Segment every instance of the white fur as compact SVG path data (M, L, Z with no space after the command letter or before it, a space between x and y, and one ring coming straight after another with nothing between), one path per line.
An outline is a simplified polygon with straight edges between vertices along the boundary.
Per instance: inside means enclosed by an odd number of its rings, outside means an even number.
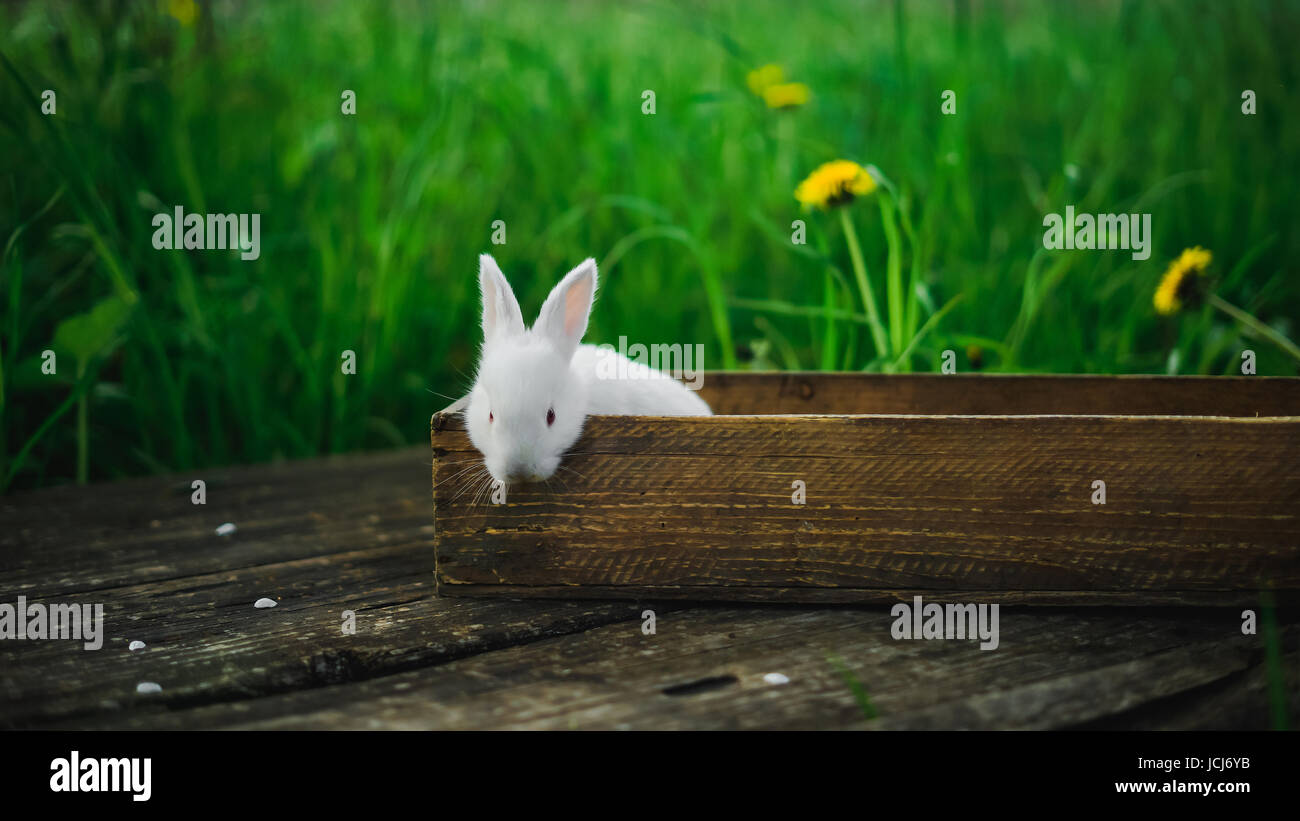
M480 287L482 295L484 340L476 379L465 414L468 433L493 478L503 482L545 480L555 473L565 453L576 443L587 415L711 415L708 405L682 383L606 348L581 344L597 289L596 263L590 258L569 272L550 293L532 329L525 329L517 300L495 260L486 253L480 257ZM547 425L547 410L555 410L555 424Z

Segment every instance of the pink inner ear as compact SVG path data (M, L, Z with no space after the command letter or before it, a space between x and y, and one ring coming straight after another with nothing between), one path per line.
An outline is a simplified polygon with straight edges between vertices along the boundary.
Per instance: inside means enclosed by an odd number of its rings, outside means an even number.
M564 331L567 336L575 336L580 330L585 319L590 292L590 279L585 279L579 283L576 283L568 289L565 298L565 316Z
M493 278L489 277L485 281L484 286L485 292L484 296L491 325L488 330L494 331L504 329L506 325L506 315L504 303L499 287Z

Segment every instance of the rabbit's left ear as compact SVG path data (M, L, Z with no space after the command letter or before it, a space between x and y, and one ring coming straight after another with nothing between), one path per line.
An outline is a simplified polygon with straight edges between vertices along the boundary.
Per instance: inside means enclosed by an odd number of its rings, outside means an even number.
M586 330L597 285L597 267L594 259L588 258L567 274L551 292L542 307L533 331L551 342L566 359L572 357Z
M482 326L485 344L498 335L510 336L521 335L524 331L522 313L512 289L494 258L489 254L481 254L480 259L480 284L482 299Z

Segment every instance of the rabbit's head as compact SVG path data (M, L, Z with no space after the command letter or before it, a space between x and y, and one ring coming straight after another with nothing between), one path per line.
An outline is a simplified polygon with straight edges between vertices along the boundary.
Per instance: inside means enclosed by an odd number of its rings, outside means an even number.
M546 480L555 473L564 454L578 440L586 415L586 382L571 368L571 362L586 329L597 286L597 271L594 259L588 259L569 272L549 294L532 329L525 328L520 308L511 288L492 255L480 256L483 343L475 382L464 417L471 441L483 455L486 467L494 479L506 483Z

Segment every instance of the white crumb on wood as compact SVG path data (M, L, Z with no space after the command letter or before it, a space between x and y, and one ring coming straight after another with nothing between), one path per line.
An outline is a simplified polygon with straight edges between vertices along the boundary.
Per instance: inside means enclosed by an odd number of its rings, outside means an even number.
M137 685L136 692L139 694L150 694L159 693L163 690L160 685L154 682L141 682Z
M257 608L272 608L277 606L277 602L269 598L264 597L257 600L254 605Z
M145 649L146 645L143 641L138 640L134 640L129 643L128 648L131 651L136 651L140 650Z
M236 525L228 522L222 524L216 528L216 534L220 536L228 535L234 533L237 529Z
M764 682L770 685L781 685L788 684L790 680L786 675L779 673L768 673L763 676Z

